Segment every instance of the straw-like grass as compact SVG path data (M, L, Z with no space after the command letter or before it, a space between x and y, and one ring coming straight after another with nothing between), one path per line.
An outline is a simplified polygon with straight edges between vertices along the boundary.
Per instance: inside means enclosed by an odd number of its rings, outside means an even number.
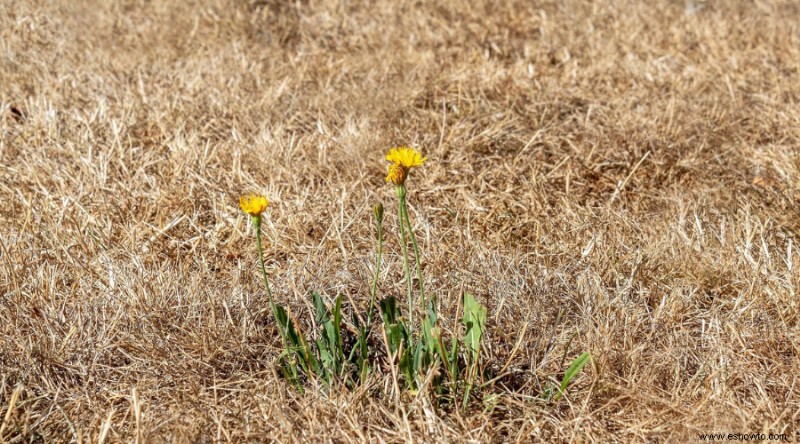
M430 2L388 1L5 1L0 12L0 441L290 442L635 441L696 439L698 433L794 433L800 420L798 309L800 209L800 9L795 1L456 1ZM485 358L503 377L465 412L434 410L427 399L394 398L388 368L355 392L293 389L276 374L275 358L281 344L260 279L255 245L236 200L241 193L262 192L272 200L263 225L273 294L310 328L308 290L323 291L329 303L339 291L362 310L369 299L374 260L373 203L394 204L393 189L384 183L386 148L402 143L420 147L429 160L409 181L409 210L422 250L426 293L436 295L449 330L463 292L470 291L489 308ZM394 211L387 211L384 265L379 295L405 295ZM536 400L544 385L584 350L594 357L557 405Z

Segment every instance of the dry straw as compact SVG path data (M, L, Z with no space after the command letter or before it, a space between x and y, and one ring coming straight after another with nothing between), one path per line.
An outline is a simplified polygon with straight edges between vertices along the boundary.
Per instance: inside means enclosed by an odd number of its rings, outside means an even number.
M799 329L800 153L798 8L795 0L728 1L448 0L421 3L402 0L293 2L210 0L201 2L18 0L0 6L0 440L6 442L151 442L551 442L691 442L707 431L794 433L798 419ZM428 392L407 390L397 363L387 357L380 301L395 295L408 322L404 271L394 185L386 183L385 152L403 140L430 158L409 172L407 208L420 249L426 302L434 295L440 318L438 336L464 338L463 293L470 291L487 309L487 332L480 353L493 375L477 381L469 408L436 409ZM377 273L369 375L352 389L330 390L322 380L294 389L278 366L283 345L261 279L252 225L234 201L242 191L258 190L272 201L262 218L264 264L274 298L315 341L322 330L307 290L316 289L329 311L343 294L344 344L356 343L352 313L366 314ZM542 400L584 350L593 358L556 404ZM385 204L383 252L378 270L373 203ZM414 325L425 318L414 276Z

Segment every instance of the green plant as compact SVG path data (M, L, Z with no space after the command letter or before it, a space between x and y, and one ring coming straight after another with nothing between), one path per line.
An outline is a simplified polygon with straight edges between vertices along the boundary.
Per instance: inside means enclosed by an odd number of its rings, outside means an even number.
M448 345L440 327L436 326L437 319L434 311L426 316L421 323L419 332L415 333L404 323L396 298L388 297L380 302L381 313L383 318L389 357L395 361L408 389L419 390L424 375L435 374L430 379L431 387L441 399L446 395L454 399L459 390L463 390L463 407L467 404L477 374L480 367L480 353L486 322L486 308L482 305L470 294L465 294L464 312L461 321L466 330L463 338L451 337ZM460 356L459 350L466 350L466 356Z
M468 352L467 377L467 386L464 397L464 407L466 405L473 382L478 369L480 354L480 347L486 324L486 308L477 302L471 294L465 294L464 301L464 314L462 321L466 328L464 339Z
M377 292L377 288L380 275L380 271L383 247L383 226L384 208L381 203L374 205L373 214L376 223L377 233L377 241L378 245L377 249L375 273L372 286L365 324L361 325L357 316L353 317L359 335L355 346L351 352L348 360L352 361L355 353L359 353L356 360L359 380L364 383L369 371L369 352L368 341L371 330L372 320Z
M585 352L573 360L570 366L565 373L563 377L557 393L553 398L554 401L558 401L565 392L569 383L578 375L583 368L591 359L589 352Z
M382 319L384 345L396 388L402 383L407 390L418 392L424 390L432 394L437 405L444 402L457 406L460 398L462 408L466 408L473 394L477 379L483 376L482 353L487 324L487 309L470 293L464 293L460 323L449 333L442 330L436 299L425 295L420 251L408 213L406 181L410 168L422 165L426 159L412 148L393 148L386 157L391 163L386 181L394 183L398 202L398 223L407 293L408 310L406 319L395 296L384 297L377 305ZM383 250L383 205L375 205L373 213L377 231L376 265L365 319L355 311L351 319L356 342L346 354L343 334L346 330L343 319L341 294L335 298L330 308L318 292L310 292L315 324L320 328L317 338L310 341L301 330L297 321L290 312L273 300L265 267L261 236L261 215L268 203L264 196L251 196L240 201L243 210L251 215L255 227L261 269L271 309L280 333L283 346L279 359L280 368L287 379L302 392L304 380L319 381L330 387L339 380L351 386L357 382L364 383L375 363L371 362L370 337L377 296ZM557 392L555 385L548 389L548 398L559 400L570 382L590 359L585 352L568 369ZM413 299L414 287L410 271L408 241L412 244L419 289L419 304ZM414 323L415 310L421 310L421 322ZM463 326L463 335L458 334Z
M541 395L541 397L547 400L558 401L566 391L569 384L591 360L591 356L588 352L584 352L573 360L568 368L565 372L561 380L560 384L556 384L555 381L548 383Z

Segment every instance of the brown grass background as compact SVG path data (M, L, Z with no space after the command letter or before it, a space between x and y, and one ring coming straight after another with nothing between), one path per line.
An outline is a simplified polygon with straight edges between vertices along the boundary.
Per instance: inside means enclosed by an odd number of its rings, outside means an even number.
M13 442L165 442L382 442L681 441L705 433L795 433L800 423L798 337L800 142L800 7L795 1L488 1L146 1L1 1L0 9L0 441ZM329 301L340 291L363 310L375 261L371 206L381 200L387 207L387 240L380 295L404 295L392 189L384 183L386 149L397 144L414 145L431 159L410 180L410 213L424 253L426 287L438 296L443 316L452 324L462 292L471 291L489 307L489 347L484 355L495 371L510 363L497 386L465 412L432 409L428 400L406 394L398 403L383 371L361 390L329 393L321 388L299 394L276 376L274 360L280 345L259 278L252 232L236 204L239 193L262 192L272 200L264 228L273 292L309 327L307 291L320 290ZM561 402L554 405L535 399L545 383L584 350L595 357Z

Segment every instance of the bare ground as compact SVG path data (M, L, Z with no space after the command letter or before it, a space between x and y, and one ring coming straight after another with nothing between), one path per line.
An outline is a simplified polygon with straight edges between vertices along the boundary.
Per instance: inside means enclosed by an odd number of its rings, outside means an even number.
M800 431L797 238L800 233L800 8L795 1L461 1L425 2L395 1L29 1L1 0L0 5L0 425L0 442L173 441L387 442L694 441L699 433L788 433ZM488 367L503 376L466 411L433 410L427 398L394 394L385 370L359 390L294 390L276 375L275 358L280 345L259 278L252 232L236 204L239 193L262 192L272 200L265 225L269 271L276 296L309 324L307 291L347 294L349 306L365 307L374 257L371 206L380 201L393 210L393 192L384 182L386 148L400 144L416 145L431 159L410 180L411 216L423 248L426 286L437 294L445 319L455 323L458 298L469 290L489 307ZM595 358L557 405L537 399L542 387L583 350ZM404 291L394 211L387 212L388 250L379 292L402 297Z

